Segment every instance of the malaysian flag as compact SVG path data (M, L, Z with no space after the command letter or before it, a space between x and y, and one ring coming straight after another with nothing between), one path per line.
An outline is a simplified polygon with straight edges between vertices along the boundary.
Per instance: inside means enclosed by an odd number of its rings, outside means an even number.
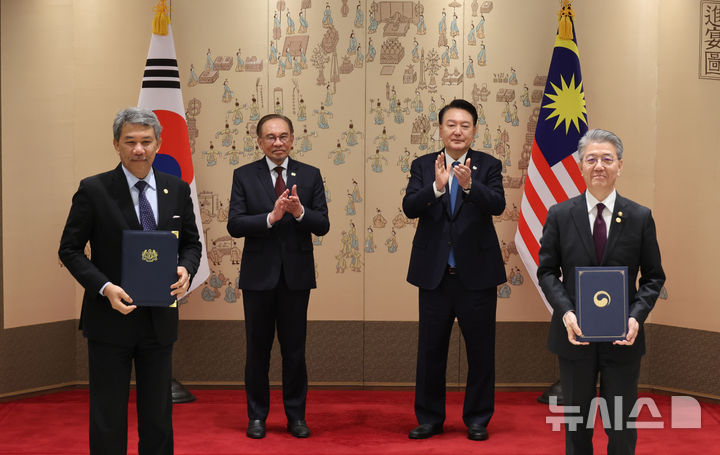
M175 50L167 7L165 0L160 0L155 9L155 17L153 21L153 30L138 102L138 106L153 110L162 125L162 146L156 156L153 166L160 171L172 174L189 183L197 227L202 245L202 255L200 264L188 292L190 292L202 284L209 276L209 267L198 200L189 139Z
M552 309L545 299L538 285L537 278L539 243L548 210L551 206L582 193L586 187L578 166L576 153L578 141L587 130L587 116L578 49L573 20L574 13L568 0L564 0L559 16L559 25L542 101L523 193L515 242L519 255L551 314Z

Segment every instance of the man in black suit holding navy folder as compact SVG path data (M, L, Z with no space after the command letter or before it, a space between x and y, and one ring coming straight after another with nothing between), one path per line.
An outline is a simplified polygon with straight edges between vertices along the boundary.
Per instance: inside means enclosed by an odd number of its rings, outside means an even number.
M600 374L600 393L613 420L605 430L608 435L608 454L634 454L638 434L629 417L636 402L641 357L645 351L643 324L654 305L665 281L653 218L649 209L619 195L614 186L623 166L623 148L621 140L609 131L595 129L588 131L577 144L581 171L587 186L586 192L550 208L544 226L539 255L538 281L553 311L547 347L559 357L564 406L579 406L579 414L571 412L584 420L573 430L566 425L566 454L591 454L593 429L586 426L591 400L597 395L596 384ZM575 268L585 266L628 266L628 333L624 339L612 342L587 342L578 340L583 334L577 322ZM615 397L622 399L621 429L615 419ZM637 287L638 271L641 275Z
M59 256L65 266L85 289L79 326L88 341L90 404L90 454L125 454L127 450L127 414L131 368L134 360L137 391L139 454L173 454L171 378L172 347L177 337L178 313L177 304L167 307L147 307L120 288L123 230L161 230L178 232L178 280L168 288L168 294L178 299L186 293L192 276L199 265L201 250L188 184L172 175L153 170L152 163L161 144L161 125L151 109L129 108L118 113L113 124L114 145L121 162L115 169L83 179L75 193L60 243ZM85 255L85 245L90 242L91 258Z

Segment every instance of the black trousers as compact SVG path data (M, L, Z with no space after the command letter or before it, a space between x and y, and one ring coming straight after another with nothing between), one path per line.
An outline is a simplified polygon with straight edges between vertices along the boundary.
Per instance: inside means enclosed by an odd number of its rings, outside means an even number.
M160 345L154 337L149 312L147 315L145 335L132 346L120 346L88 340L90 414L89 437L91 455L123 455L127 454L128 406L130 381L133 362L135 366L139 443L138 450L140 455L169 455L173 453L172 404L171 386L172 370L172 353L173 345Z
M637 429L628 427L628 423L634 421L629 416L637 400L640 365L640 359L628 362L616 362L610 352L610 343L591 343L592 356L572 361L559 356L564 406L579 406L579 412L568 412L566 408L566 415L582 417L582 423L573 428L566 424L566 454L573 455L593 454L593 427L587 428L592 400L598 396L597 383L599 376L600 380L599 395L606 406L608 421L603 422L608 439L607 453L614 455L630 455L636 453ZM594 412L598 419L603 416L601 412Z
M243 290L247 355L245 370L245 379L248 408L248 419L253 420L266 420L269 410L270 397L268 375L271 351L276 327L282 356L282 384L284 408L288 420L305 420L305 408L308 385L305 355L307 312L310 290L288 290L283 278L274 290L260 291Z
M437 289L430 290L419 289L419 333L416 378L415 413L419 424L442 424L445 419L446 371L449 341L453 323L456 317L463 335L467 352L468 372L463 411L463 421L468 426L475 424L487 426L494 412L495 352L495 335L497 296L495 287L478 291L466 289L456 275L446 274Z

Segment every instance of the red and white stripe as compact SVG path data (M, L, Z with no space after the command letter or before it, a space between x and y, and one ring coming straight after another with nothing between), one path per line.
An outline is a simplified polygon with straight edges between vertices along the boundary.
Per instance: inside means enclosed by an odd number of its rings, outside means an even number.
M538 262L538 255L543 226L545 222L549 208L553 205L578 195L585 190L585 184L578 166L576 151L551 167L534 140L521 203L518 227L515 237L515 242L518 253L525 266L530 278L538 289L539 293L548 309L552 314L552 310L538 284L537 276Z

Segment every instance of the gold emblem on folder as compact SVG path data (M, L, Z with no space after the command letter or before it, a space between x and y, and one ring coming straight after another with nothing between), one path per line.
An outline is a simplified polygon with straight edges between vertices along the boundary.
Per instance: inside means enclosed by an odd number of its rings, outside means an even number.
M593 298L594 302L595 305L600 308L606 307L610 303L611 299L610 295L605 291L601 290L597 292L596 292Z
M149 263L154 262L158 260L158 256L157 251L156 251L152 249L147 249L142 252L142 260Z

